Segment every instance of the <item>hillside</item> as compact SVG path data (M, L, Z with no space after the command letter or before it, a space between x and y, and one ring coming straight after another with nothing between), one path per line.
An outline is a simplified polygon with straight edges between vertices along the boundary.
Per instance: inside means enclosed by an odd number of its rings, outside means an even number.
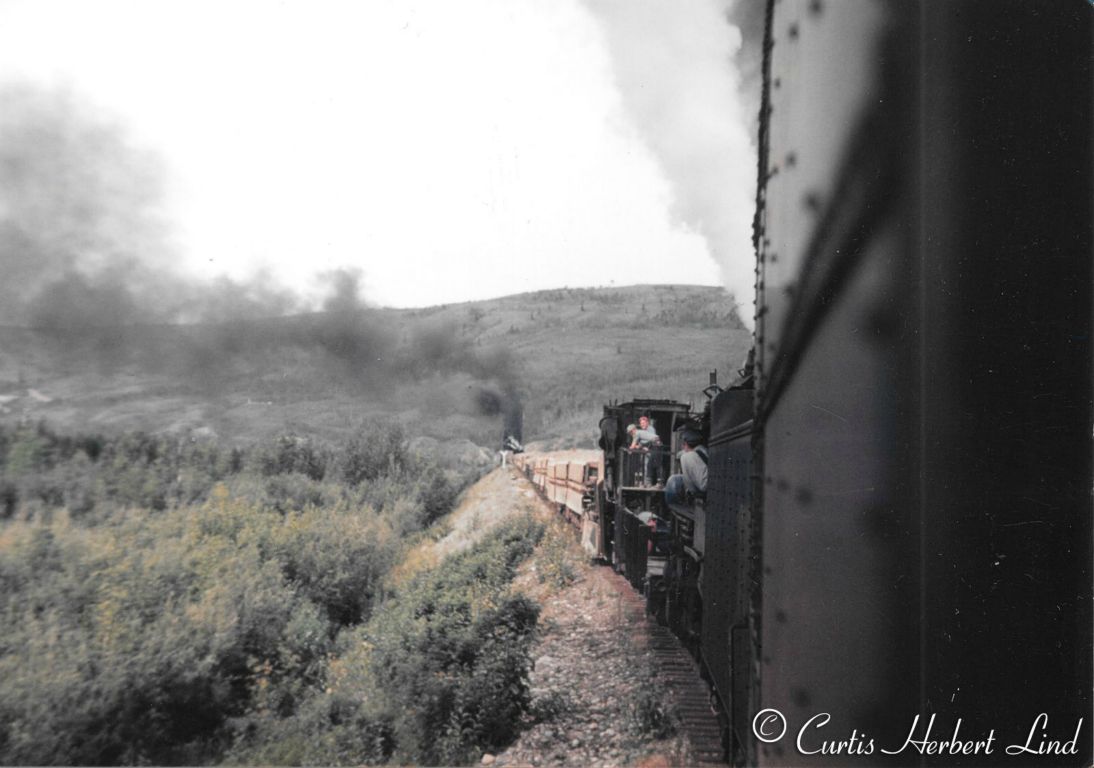
M340 438L366 417L384 413L398 418L410 433L444 440L463 437L491 447L500 439L505 421L523 412L524 439L555 447L590 444L602 403L609 398L670 397L699 401L708 371L717 367L724 382L741 364L750 342L722 289L696 286L636 286L623 288L561 289L423 309L369 309L209 325L141 326L107 329L36 330L0 327L0 423L44 419L61 430L114 432L135 429L246 441L285 431Z

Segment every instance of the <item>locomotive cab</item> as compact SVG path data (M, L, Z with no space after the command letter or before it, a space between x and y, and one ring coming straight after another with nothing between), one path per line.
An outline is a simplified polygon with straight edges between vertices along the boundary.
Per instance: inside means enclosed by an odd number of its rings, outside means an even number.
M663 487L668 478L679 470L676 454L680 447L679 428L695 419L689 404L668 400L634 400L629 402L606 405L601 423L600 445L604 452L604 512L601 516L601 530L605 540L604 552L614 568L625 576L635 588L646 593L649 611L660 616L664 606L664 576L671 547L671 519L664 502ZM649 420L647 429L657 433L657 443L631 449L632 437L626 427L639 424L644 417Z

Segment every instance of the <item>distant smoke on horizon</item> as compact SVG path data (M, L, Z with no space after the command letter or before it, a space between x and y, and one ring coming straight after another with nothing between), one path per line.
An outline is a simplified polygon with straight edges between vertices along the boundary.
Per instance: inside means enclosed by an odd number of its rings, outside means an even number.
M462 373L474 379L479 395L466 405L468 412L499 416L508 423L521 409L513 361L502 351L477 348L452 327L421 327L402 340L364 300L361 270L339 269L316 275L324 289L318 300L308 300L262 273L245 282L224 277L207 282L179 273L164 205L162 171L158 158L131 145L122 126L108 121L68 92L24 86L0 87L0 284L0 324L30 327L42 334L43 350L59 355L68 365L89 367L108 374L126 365L170 376L214 397L246 374L271 376L303 366L321 371L340 388L376 393L410 381ZM155 327L166 323L188 326L166 345Z
M261 273L246 281L222 277L205 282L180 274L164 204L163 168L156 154L132 146L122 125L105 117L67 90L51 90L28 85L10 85L0 88L0 269L0 323L64 331L154 323L224 322L244 318L280 316L318 307ZM334 293L339 289L337 282L328 280Z
M673 213L685 227L704 236L745 326L753 328L754 263L751 230L756 190L756 150L754 140L759 102L764 3L757 0L693 0L684 6L664 0L583 0L603 29L623 104L642 138L656 156L674 192Z

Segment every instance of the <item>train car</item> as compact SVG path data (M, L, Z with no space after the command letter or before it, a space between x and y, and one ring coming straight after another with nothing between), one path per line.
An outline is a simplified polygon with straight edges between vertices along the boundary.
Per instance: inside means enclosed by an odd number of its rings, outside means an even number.
M583 548L593 558L604 558L610 543L605 541L600 523L603 499L603 461L601 452L592 450L571 450L541 454L533 452L512 455L511 460L514 466L531 481L543 497L557 507L559 513L579 530Z
M768 3L760 141L754 403L748 414L730 393L716 398L712 410L712 472L707 513L719 530L708 530L702 651L729 721L733 762L748 765L945 764L1091 764L1091 129L1091 3L1078 0L891 0L774 0ZM947 739L959 722L965 739L999 737L994 753L926 754L905 745L918 716L917 739L936 716L935 739ZM860 734L860 753L821 749L822 739L844 740ZM1029 752L1003 754L1003 744L1022 744L1043 712ZM827 718L796 743L799 729L823 712ZM1058 752L1075 735L1077 753Z
M664 574L670 551L671 519L665 508L663 488L669 477L678 470L677 454L680 448L679 430L685 425L697 421L690 404L669 400L637 399L627 402L606 405L600 423L600 446L603 451L605 517L610 519L611 533L606 539L607 556L615 569L624 575L632 585L646 595L650 611L664 618ZM659 439L653 445L632 449L628 428L638 424L648 418L650 428Z
M580 529L584 527L595 500L596 489L600 478L602 462L600 452L588 451L569 451L552 454L545 466L547 491L546 497L558 507L559 511L567 520Z

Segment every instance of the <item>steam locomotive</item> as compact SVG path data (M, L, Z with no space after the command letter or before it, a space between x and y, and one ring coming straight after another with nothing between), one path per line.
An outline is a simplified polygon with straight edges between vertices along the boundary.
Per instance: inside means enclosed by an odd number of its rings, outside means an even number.
M756 280L754 365L734 387L708 388L709 406L697 414L681 403L645 400L605 406L601 456L563 470L585 544L646 592L651 611L673 626L701 661L722 709L729 760L741 765L1089 765L1092 759L1091 258L1091 45L1094 8L1088 0L768 0L755 220ZM689 517L667 509L656 479L672 469L681 423L700 427L710 450L707 498ZM650 414L667 450L653 458L634 458L617 433L639 413Z

